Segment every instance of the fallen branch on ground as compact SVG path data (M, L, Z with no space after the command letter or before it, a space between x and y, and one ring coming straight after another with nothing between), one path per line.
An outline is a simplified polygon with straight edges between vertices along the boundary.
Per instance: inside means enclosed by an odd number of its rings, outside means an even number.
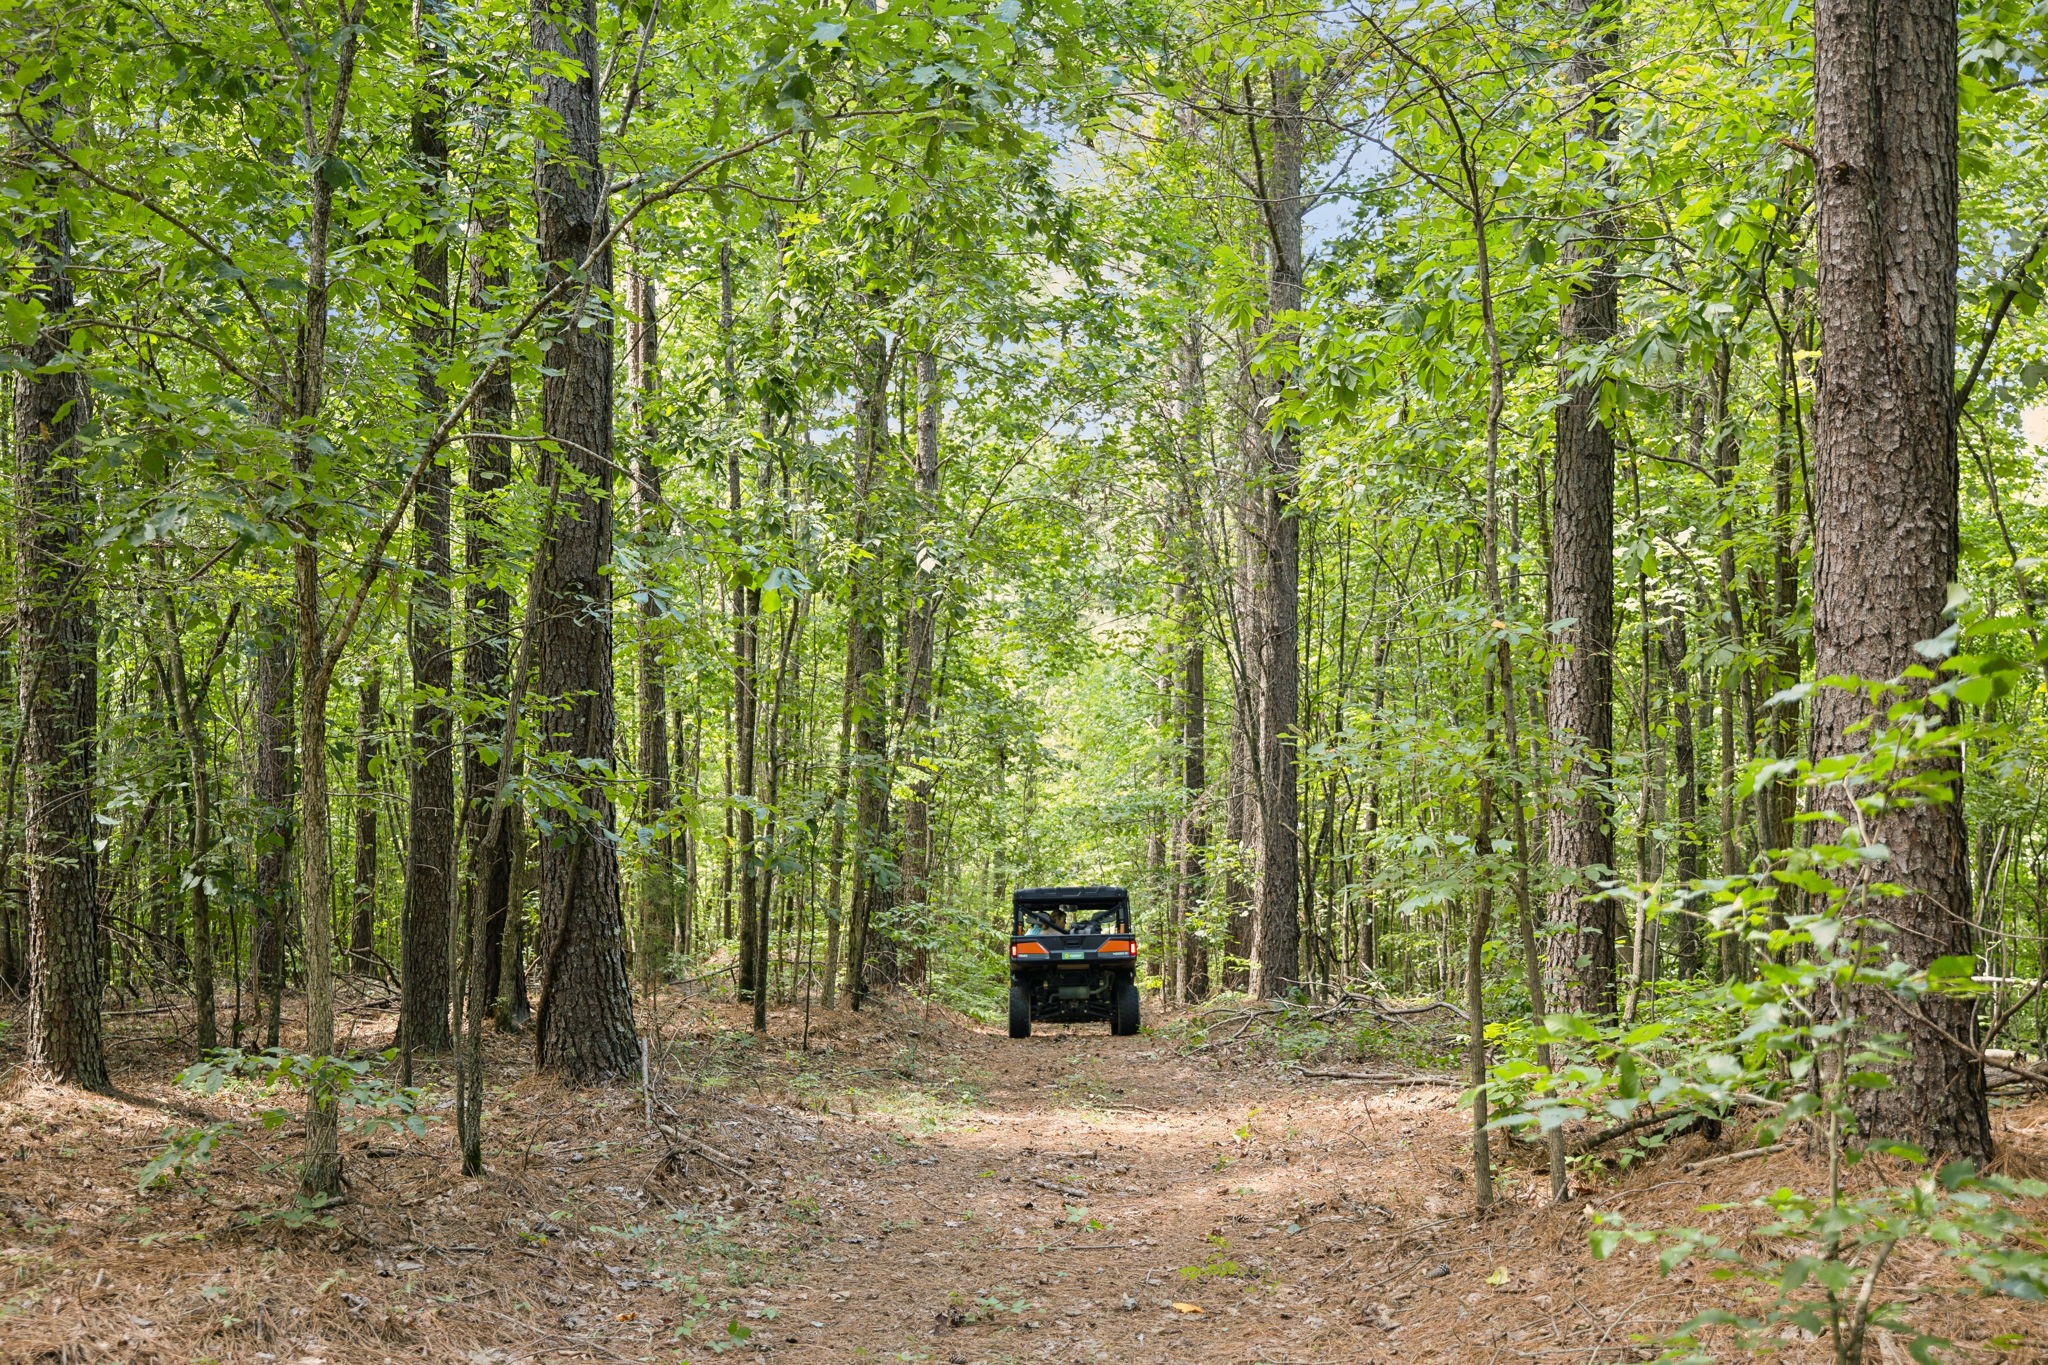
M1689 1173L1716 1166L1759 1158L1788 1150L1789 1143L1777 1143L1686 1164L1682 1169Z
M1304 1070L1299 1074L1309 1078L1372 1082L1389 1085L1438 1086L1462 1086L1463 1082L1460 1078L1390 1073L1373 1073L1321 1070Z
M1571 1146L1572 1155L1583 1155L1627 1135L1660 1125L1683 1121L1681 1126L1666 1134L1666 1138L1675 1138L1691 1132L1705 1130L1710 1139L1720 1136L1720 1120L1714 1116L1693 1111L1679 1111L1652 1115L1617 1125L1575 1141Z

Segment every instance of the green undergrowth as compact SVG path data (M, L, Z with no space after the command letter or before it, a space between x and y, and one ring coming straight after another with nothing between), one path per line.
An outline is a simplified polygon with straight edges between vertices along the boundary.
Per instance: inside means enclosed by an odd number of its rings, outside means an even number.
M1350 999L1316 1000L1300 994L1273 1002L1255 1002L1238 993L1227 993L1209 1001L1192 1013L1175 1019L1155 1031L1162 1041L1184 1052L1317 1069L1367 1069L1407 1072L1451 1072L1461 1066L1462 1020L1446 1009L1411 1015L1383 1013ZM1430 1002L1383 1002L1382 1008L1415 1009Z

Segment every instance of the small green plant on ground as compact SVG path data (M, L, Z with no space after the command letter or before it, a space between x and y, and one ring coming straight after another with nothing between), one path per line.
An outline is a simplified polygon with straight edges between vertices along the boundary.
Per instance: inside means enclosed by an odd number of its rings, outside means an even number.
M314 1056L274 1047L257 1053L234 1048L214 1051L179 1074L178 1085L189 1092L211 1096L243 1090L260 1100L291 1091L328 1094L351 1130L362 1134L401 1130L416 1136L424 1133L428 1118L419 1113L420 1089L392 1085L375 1068L396 1059L395 1049L373 1058ZM143 1167L138 1179L138 1192L145 1192L175 1179L190 1179L193 1172L208 1163L222 1141L236 1130L233 1122L219 1121L190 1128L172 1128L165 1133L165 1148ZM294 1229L311 1225L331 1225L332 1220L320 1212L328 1200L301 1198L279 1208L244 1214L250 1223L274 1222ZM291 1110L271 1104L257 1111L264 1129L275 1130L287 1123Z
M1235 1278L1245 1274L1245 1268L1240 1262L1227 1256L1230 1245L1227 1238L1212 1234L1205 1239L1212 1249L1203 1264L1180 1267L1179 1273L1184 1279L1195 1280L1207 1278Z
M1663 1361L1710 1361L1709 1343L1723 1336L1744 1352L1771 1352L1822 1339L1837 1365L1863 1365L1875 1331L1897 1334L1915 1361L1940 1360L1955 1344L1913 1322L1906 1303L1884 1286L1885 1267L1902 1247L1932 1250L1987 1293L2048 1303L2048 1240L2022 1204L2048 1196L2048 1183L1988 1175L1966 1160L1931 1167L1928 1152L1858 1132L1857 1095L1890 1087L1904 1051L1902 1039L1869 1031L1857 1014L1859 1003L1882 993L1913 1008L1940 995L1975 995L1975 959L1948 956L1916 968L1892 956L1883 911L1906 890L1879 879L1890 853L1865 833L1882 810L1954 798L1941 778L1958 770L1957 746L1986 737L1967 724L1930 724L1930 703L1867 685L1859 690L1891 701L1863 753L1792 766L1816 799L1811 846L1780 851L1768 868L1685 890L1711 901L1706 920L1744 945L1754 964L1753 977L1701 988L1694 1003L1729 1020L1727 1027L1675 1034L1662 1019L1630 1028L1559 1014L1527 1032L1557 1045L1562 1061L1548 1072L1523 1054L1494 1069L1489 1098L1505 1110L1494 1124L1537 1134L1598 1115L1622 1131L1670 1132L1697 1118L1760 1112L1754 1142L1763 1149L1800 1140L1827 1163L1826 1189L1815 1194L1784 1186L1745 1206L1711 1205L1702 1212L1754 1209L1761 1223L1736 1240L1693 1227L1639 1227L1614 1214L1597 1214L1589 1237L1594 1255L1605 1258L1625 1243L1657 1247L1664 1274L1699 1260L1716 1280L1751 1282L1763 1290L1753 1301L1709 1307L1664 1339ZM1951 662L1959 677L1931 688L1933 708L1978 695L1987 660ZM1626 891L1650 917L1688 913L1660 887ZM1907 1178L1851 1181L1847 1172L1865 1161L1904 1169ZM1787 1247L1785 1253L1759 1256L1753 1247Z

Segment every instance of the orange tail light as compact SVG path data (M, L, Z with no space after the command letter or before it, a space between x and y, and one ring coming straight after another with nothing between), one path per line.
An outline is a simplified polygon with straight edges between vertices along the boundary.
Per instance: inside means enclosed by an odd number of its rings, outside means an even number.
M1134 940L1111 939L1105 941L1098 951L1107 954L1112 953L1135 954L1136 946Z
M1038 955L1042 956L1046 955L1046 950L1040 943L1028 942L1013 943L1011 950L1013 956Z

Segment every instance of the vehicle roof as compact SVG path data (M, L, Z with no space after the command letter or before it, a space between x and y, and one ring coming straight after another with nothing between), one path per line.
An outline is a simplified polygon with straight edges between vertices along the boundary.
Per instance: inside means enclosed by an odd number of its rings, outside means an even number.
M1128 902L1128 894L1125 888L1114 886L1075 886L1067 887L1018 888L1013 891L1013 905L1052 904L1084 905L1098 903L1106 906Z

